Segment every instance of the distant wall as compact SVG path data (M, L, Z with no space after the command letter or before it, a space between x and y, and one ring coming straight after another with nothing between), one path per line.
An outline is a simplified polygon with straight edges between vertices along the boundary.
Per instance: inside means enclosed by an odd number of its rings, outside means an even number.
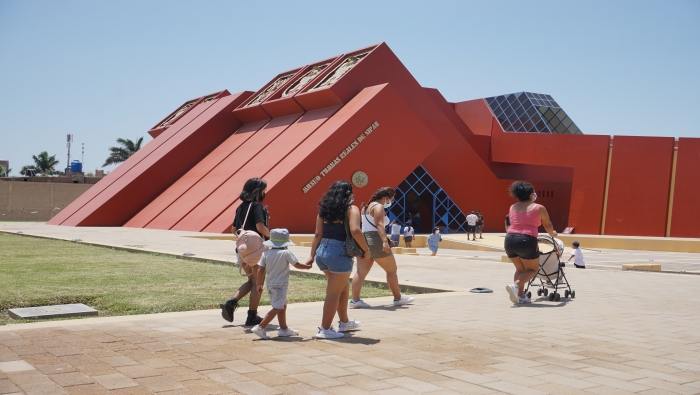
M33 221L47 221L58 213L70 203L90 188L93 184L52 183L5 181L0 181L0 220Z

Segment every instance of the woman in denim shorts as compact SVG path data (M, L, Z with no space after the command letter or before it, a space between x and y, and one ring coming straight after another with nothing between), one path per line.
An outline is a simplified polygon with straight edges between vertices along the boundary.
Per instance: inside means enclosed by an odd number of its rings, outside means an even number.
M369 249L361 231L359 209L351 204L354 200L351 183L343 180L334 183L319 202L320 207L316 222L316 228L311 250L311 255L306 263L311 265L315 260L320 270L324 272L328 279L321 326L315 338L328 339L344 337L343 332L355 329L360 326L360 322L348 318L348 305L349 287L348 280L353 269L353 258L347 255L345 222L347 218L351 234L365 254ZM339 327L337 333L331 324L337 311L339 318Z

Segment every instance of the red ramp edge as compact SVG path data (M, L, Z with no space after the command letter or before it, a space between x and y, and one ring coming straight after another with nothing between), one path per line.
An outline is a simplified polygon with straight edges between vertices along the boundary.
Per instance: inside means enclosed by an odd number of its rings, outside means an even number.
M221 166L202 181L201 193L190 195L189 199L184 196L172 207L178 207L179 211L166 210L163 214L170 213L170 220L174 220L170 228L174 230L201 230L214 216L209 213L217 207L232 201L236 197L228 198L232 193L237 197L241 190L235 191L232 185L236 185L241 174L251 174L250 168L256 169L255 162L266 155L280 155L275 152L270 152L267 148L286 132L290 126L296 122L302 114L296 114L273 119L252 137L238 150L238 154L233 156L236 162ZM254 170L252 175L246 178L258 177L262 174Z
M390 84L382 84L364 89L263 177L268 183L267 203L270 208L270 227L286 227L292 232L304 232L309 233L314 231L318 200L332 183L341 179L350 180L354 172L361 170L368 175L368 184L362 188L354 187L356 204L368 200L372 193L381 186L396 186L438 146L438 142L427 127L404 100ZM239 201L235 201L203 230L207 232L228 232ZM365 139L356 146L323 177L318 174L338 157L360 135L365 135ZM391 153L411 153L396 161L389 161ZM317 176L321 178L306 194L304 187ZM375 122L378 126L368 135L364 134Z
M125 223L196 163L234 132L240 123L230 112L251 94L248 91L234 95L225 97L199 105L185 115L182 120L147 145L159 143L140 156L135 155L119 167L130 162L126 171L108 183L93 195L62 224L72 226L120 226ZM197 111L197 107L202 107L203 111ZM185 126L175 128L179 123ZM87 193L92 192L92 187Z
M268 122L266 121L261 121L243 125L238 130L215 149L166 190L144 208L135 216L127 222L124 226L129 227L142 228L147 226L165 210L184 194L197 185L197 183L217 167L222 162L234 154L239 147ZM152 227L159 228L157 225ZM169 229L165 227L161 229Z

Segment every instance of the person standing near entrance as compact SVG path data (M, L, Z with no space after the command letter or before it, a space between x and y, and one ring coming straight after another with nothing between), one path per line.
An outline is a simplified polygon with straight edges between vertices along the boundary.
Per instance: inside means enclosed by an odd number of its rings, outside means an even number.
M482 231L484 223L483 217L480 212L480 210L476 210L476 215L478 219L476 223L476 232L478 232L480 236L481 237L478 238L483 239L482 235Z
M531 183L515 181L510 188L510 195L519 201L511 206L508 214L510 223L504 242L505 252L515 266L514 283L505 287L513 304L526 303L531 303L530 299L524 293L524 287L537 273L539 269L538 226L543 225L549 235L553 238L557 236L545 207L534 202L538 197Z
M398 220L394 220L391 225L391 231L390 229L391 234L390 239L395 247L399 245L400 238L401 226Z
M407 223L407 225L404 229L404 240L406 247L411 248L412 246L412 242L414 235L414 229L410 223Z
M369 247L369 255L357 258L357 269L352 281L352 299L349 305L350 308L367 308L371 306L360 299L360 295L363 283L374 262L377 262L386 273L386 281L394 297L393 306L399 306L412 303L414 298L402 295L400 289L397 273L396 260L390 248L384 225L388 223L388 219L385 214L386 210L390 207L394 199L395 191L388 187L382 187L375 192L367 205L363 205L361 213L362 231Z
M250 178L245 184L239 197L242 202L237 209L232 228L232 234L236 234L237 229L256 232L263 238L269 238L270 234L267 224L267 213L261 204L264 199L267 185L265 181L259 178ZM233 297L220 305L222 317L228 322L232 322L234 313L238 306L238 302L250 292L248 316L244 326L255 326L264 320L256 314L261 295L257 286L257 277L258 265L249 266L244 264L237 251L238 265L244 267L248 281L239 287Z
M469 215L466 217L467 221L467 232L468 240L470 240L469 237L470 232L473 236L473 240L477 239L476 238L475 236L476 232L476 226L478 219L479 218L475 215L474 211L471 211Z

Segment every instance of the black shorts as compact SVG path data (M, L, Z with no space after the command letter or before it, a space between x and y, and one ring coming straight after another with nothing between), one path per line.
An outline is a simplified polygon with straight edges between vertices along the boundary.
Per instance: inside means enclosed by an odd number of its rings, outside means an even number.
M467 233L470 233L475 232L476 226L474 225L467 225Z
M523 259L538 259L540 255L537 238L526 234L520 234L508 233L505 238L504 247L508 258L512 258L519 257Z

